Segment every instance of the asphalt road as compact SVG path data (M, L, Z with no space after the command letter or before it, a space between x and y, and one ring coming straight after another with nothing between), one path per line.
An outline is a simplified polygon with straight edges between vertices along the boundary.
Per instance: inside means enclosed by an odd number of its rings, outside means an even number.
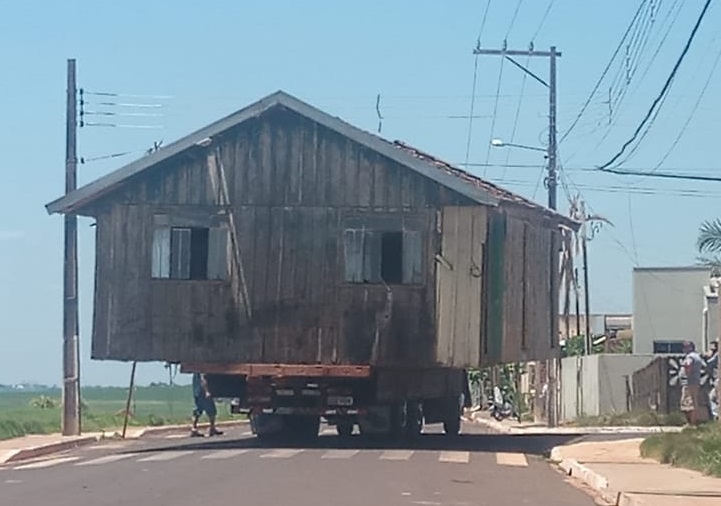
M324 427L320 438L310 446L270 447L261 445L243 425L217 438L192 439L183 434L162 435L137 441L102 443L32 461L13 463L0 467L0 504L11 506L140 506L209 506L234 504L253 506L336 506L468 506L473 505L516 506L520 505L589 506L594 505L593 499L570 484L544 460L543 454L574 436L512 436L485 433L482 427L466 423L463 435L451 440L439 434L426 434L414 443L396 444L357 437L341 441L330 428Z

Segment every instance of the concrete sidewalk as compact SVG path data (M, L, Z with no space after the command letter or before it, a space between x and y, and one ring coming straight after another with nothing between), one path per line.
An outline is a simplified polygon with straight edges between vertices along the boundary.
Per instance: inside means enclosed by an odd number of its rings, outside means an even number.
M121 429L107 431L87 433L80 436L64 436L60 434L30 435L0 441L0 465L5 463L36 458L50 454L68 450L76 447L94 443L107 439L115 439L120 440ZM128 427L126 434L126 440L138 439L145 436L184 431L189 430L190 424L153 427ZM220 427L225 427L248 423L248 420L236 420L216 423ZM207 424L199 424L200 428L207 428Z
M721 479L705 476L697 472L673 467L640 457L640 445L643 439L637 438L617 441L591 442L582 442L554 448L551 453L551 458L569 475L579 479L599 493L607 503L622 506L668 506L682 504L686 506L708 506L721 504Z
M493 419L487 411L478 411L474 412L466 413L466 418L474 422L482 424L497 432L508 434L568 434L573 435L596 434L616 434L620 433L629 434L644 434L668 432L680 432L683 427L665 426L609 426L595 427L563 426L550 428L543 424L524 422L507 419L500 421Z

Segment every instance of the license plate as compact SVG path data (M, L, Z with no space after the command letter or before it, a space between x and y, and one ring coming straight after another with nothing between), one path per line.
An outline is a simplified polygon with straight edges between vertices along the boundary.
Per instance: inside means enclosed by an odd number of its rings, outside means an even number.
M328 405L341 406L353 406L353 396L329 396L328 399Z

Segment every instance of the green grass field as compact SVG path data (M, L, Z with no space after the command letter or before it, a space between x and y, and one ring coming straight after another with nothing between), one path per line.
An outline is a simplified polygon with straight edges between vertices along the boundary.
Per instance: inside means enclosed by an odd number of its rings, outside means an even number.
M60 431L61 405L61 391L56 389L39 392L0 392L0 440L31 434L55 433ZM137 388L130 409L132 415L129 424L135 426L159 426L189 422L193 406L191 386L150 386ZM82 426L84 432L109 431L122 427L123 417L127 396L127 389L116 387L89 387L82 390L83 413ZM230 418L228 405L216 400L220 420Z

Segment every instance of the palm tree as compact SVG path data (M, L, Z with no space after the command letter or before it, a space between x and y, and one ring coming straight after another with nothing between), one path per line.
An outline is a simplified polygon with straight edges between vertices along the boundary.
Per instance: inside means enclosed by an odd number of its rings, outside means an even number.
M721 218L717 218L713 220L707 220L702 223L699 229L699 235L697 241L697 249L701 255L698 259L700 263L711 266L716 276L721 270L721 259L719 255L721 252Z

